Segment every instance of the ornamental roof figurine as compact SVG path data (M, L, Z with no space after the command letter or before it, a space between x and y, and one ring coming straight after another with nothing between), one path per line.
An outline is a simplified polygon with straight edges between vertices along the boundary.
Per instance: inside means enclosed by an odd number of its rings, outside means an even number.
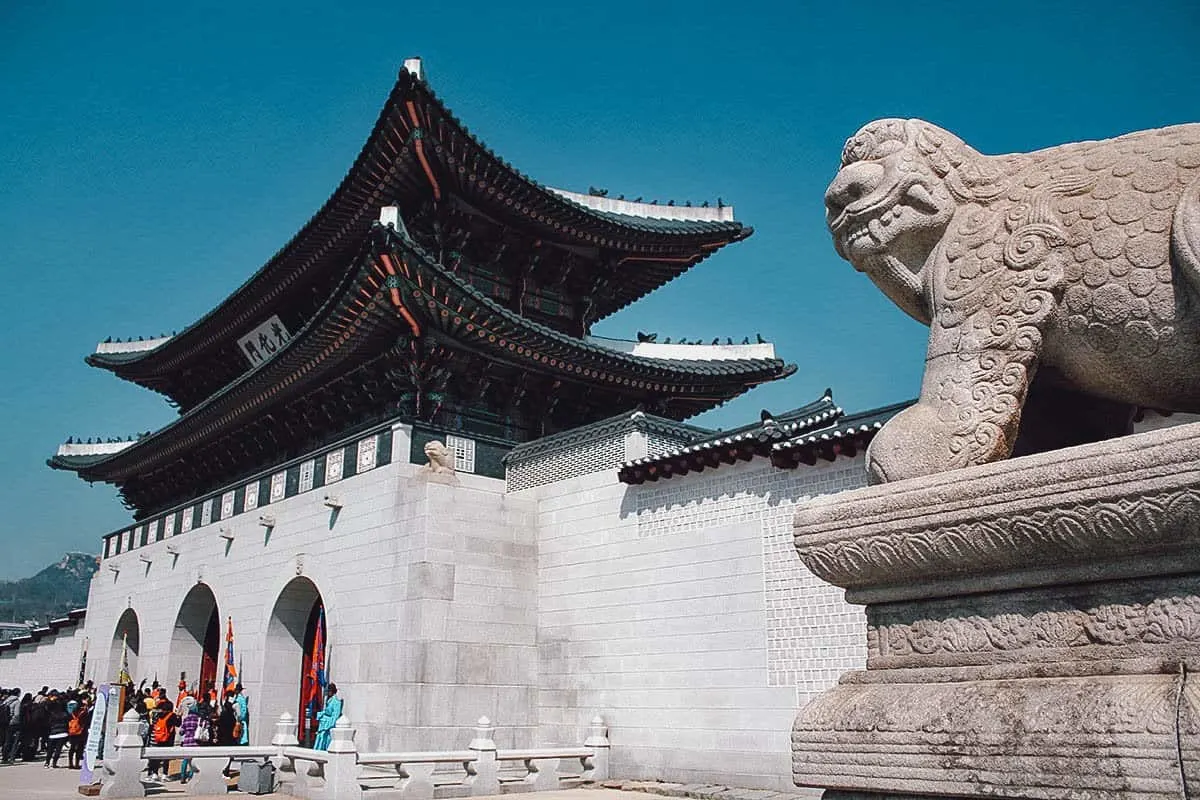
M920 401L888 422L870 444L868 467L876 483L919 476L1128 433L1136 406L1200 413L1200 123L1137 132L1109 140L1068 144L1030 153L984 156L950 133L922 120L886 119L867 124L845 144L840 170L825 194L828 224L837 250L902 309L931 328Z
M423 469L430 474L441 475L454 475L456 471L455 464L455 455L443 441L433 440L426 443L423 448L424 455L426 456L427 462Z

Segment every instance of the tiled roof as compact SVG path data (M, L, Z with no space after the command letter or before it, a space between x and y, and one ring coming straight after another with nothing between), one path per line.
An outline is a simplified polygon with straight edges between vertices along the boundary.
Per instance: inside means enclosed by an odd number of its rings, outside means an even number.
M393 229L381 227L377 228L386 238L387 244L398 251L410 253L420 259L427 270L434 273L457 291L474 302L489 316L501 322L510 329L527 331L545 342L542 350L557 349L563 353L588 354L622 365L631 370L651 369L679 376L736 376L751 381L772 380L792 374L796 367L776 358L714 359L709 358L693 359L656 358L637 355L606 347L594 341L572 336L529 319L500 304L444 268L414 242L403 237Z
M833 425L819 430L805 431L772 445L770 456L774 465L783 468L794 468L802 463L809 465L815 464L818 457L830 460L838 455L854 456L858 449L866 445L886 422L901 411L913 404L916 400L910 400L884 407L842 417Z
M756 457L770 457L775 467L794 468L800 464L815 464L818 457L832 460L839 455L852 456L873 437L886 421L915 401L910 401L847 416L833 401L832 392L827 390L820 399L798 409L776 416L764 410L759 421L727 432L722 432L657 456L632 460L620 466L619 479L625 483L638 484L739 461L746 461Z
M59 630L77 626L86 618L86 607L69 611L65 617L53 619L45 626L34 628L28 635L16 637L10 641L0 644L0 654L18 650L24 645L35 643L46 636Z
M713 434L711 430L675 421L638 411L632 411L518 445L504 457L505 464L525 461L555 451L590 442L635 431L660 434L684 442L697 440Z
M224 301L183 331L152 348L135 352L99 351L88 356L86 362L173 397L186 409L231 381L251 367L231 360L221 361L214 386L202 388L200 397L179 401L180 382L170 376L197 358L209 358L263 319L289 288L311 284L313 275L344 270L381 208L406 193L430 194L430 184L413 154L417 151L443 185L501 221L553 241L595 252L601 248L621 260L638 262L620 274L611 298L597 297L596 316L605 317L694 266L721 246L746 238L753 230L732 219L715 221L646 218L597 210L568 199L526 176L496 154L463 125L424 82L407 68L402 69L365 145L334 193L297 234ZM188 379L193 388L205 375L201 372Z
M397 314L416 314L424 331L439 326L439 334L533 371L548 373L580 383L604 386L631 396L676 398L687 405L683 417L717 405L759 383L790 375L796 368L778 359L689 360L649 358L612 350L540 325L499 304L442 267L416 245L393 230L377 225L341 287L326 300L321 312L283 346L280 351L158 431L108 455L56 455L46 462L53 468L77 471L85 479L118 483L133 480L233 433L275 404L301 397L339 368L340 361L381 356L404 326ZM378 262L389 251L403 269L411 274L385 276ZM386 299L385 285L408 304L393 309ZM368 304L359 298L375 298L382 298Z
M777 415L763 409L758 421L727 431L715 432L702 439L659 455L629 461L621 466L619 476L625 483L641 483L688 472L695 466L715 466L718 462L730 463L768 454L772 445L802 432L827 426L842 415L843 410L834 403L831 390L827 389L820 398L803 406Z

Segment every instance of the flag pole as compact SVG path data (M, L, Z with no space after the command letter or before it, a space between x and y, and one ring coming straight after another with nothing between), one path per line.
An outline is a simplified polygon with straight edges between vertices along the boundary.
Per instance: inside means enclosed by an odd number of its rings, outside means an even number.
M89 638L85 636L83 645L77 682L77 688L81 688L84 684L85 680L85 676Z

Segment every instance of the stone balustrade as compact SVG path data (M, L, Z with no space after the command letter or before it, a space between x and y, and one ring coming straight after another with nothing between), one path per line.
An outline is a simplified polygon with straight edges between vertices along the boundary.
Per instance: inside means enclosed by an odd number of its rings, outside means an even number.
M147 796L140 777L149 759L189 759L197 773L187 786L188 795L224 794L227 789L223 772L230 761L272 763L276 771L276 792L309 800L430 800L445 797L480 796L564 788L609 777L609 742L602 718L594 717L584 745L498 751L494 741L494 727L486 717L481 718L466 751L359 752L355 742L356 730L345 716L337 721L327 752L298 746L295 718L285 713L277 723L270 746L210 747L143 747L136 712L128 712L118 725L112 755L103 761L101 798L138 798Z

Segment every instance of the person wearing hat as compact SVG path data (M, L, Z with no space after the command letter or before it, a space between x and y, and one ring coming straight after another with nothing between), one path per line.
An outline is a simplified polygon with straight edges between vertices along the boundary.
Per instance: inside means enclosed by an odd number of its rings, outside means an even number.
M342 716L343 702L337 695L338 690L335 683L331 682L326 685L326 697L324 706L317 716L318 731L313 746L313 750L328 750L331 738L331 732L337 721Z
M235 737L237 745L248 745L249 741L248 708L248 699L244 692L243 686L239 683L235 686L233 697L234 709L236 718Z

